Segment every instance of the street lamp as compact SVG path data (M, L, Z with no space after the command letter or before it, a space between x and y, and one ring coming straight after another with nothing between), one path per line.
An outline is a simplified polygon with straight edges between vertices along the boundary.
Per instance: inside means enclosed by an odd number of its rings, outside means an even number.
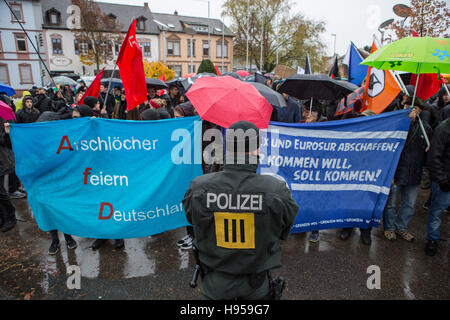
M334 45L333 56L337 55L336 54L336 34L332 34L330 35L334 37Z
M190 73L194 72L193 65L193 37L196 33L195 29L191 27L186 27L185 30L185 32L191 36L190 41ZM209 50L208 51L209 53Z
M195 0L193 1L202 2L207 2L208 4L208 58L210 58L210 27L209 22L210 24L210 1L208 0Z
M162 31L163 35L163 57L164 65L168 64L167 63L166 54L166 47L165 49L166 41L165 32L170 28L165 24L154 19L153 21L157 24L160 30Z
M247 26L246 44L246 70L249 72L249 36L249 17L250 7L249 9L250 4L250 0L247 0L247 22L246 20Z

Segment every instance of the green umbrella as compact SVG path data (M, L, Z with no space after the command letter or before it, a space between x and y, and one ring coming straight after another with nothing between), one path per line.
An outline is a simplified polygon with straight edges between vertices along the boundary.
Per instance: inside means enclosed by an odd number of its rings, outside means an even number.
M361 64L370 66L380 70L392 70L403 71L418 74L414 95L412 101L412 106L414 106L416 92L420 74L427 73L450 73L450 39L444 38L422 37L407 37L394 42L383 47L368 56ZM428 146L430 145L421 121L419 116L421 128Z
M450 73L450 39L446 38L420 37L407 37L394 42L381 48L367 57L361 64L371 66L381 70L393 70L404 71L417 74L430 73Z

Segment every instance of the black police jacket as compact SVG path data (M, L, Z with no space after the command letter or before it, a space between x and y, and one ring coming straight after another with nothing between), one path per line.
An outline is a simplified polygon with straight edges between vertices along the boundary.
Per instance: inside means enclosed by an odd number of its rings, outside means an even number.
M248 274L257 273L281 266L280 259L281 254L280 239L286 239L295 220L299 208L294 200L285 182L269 175L256 174L257 165L225 164L223 171L200 176L192 181L183 201L187 219L193 226L194 232L194 244L198 250L200 261L211 269L231 274Z

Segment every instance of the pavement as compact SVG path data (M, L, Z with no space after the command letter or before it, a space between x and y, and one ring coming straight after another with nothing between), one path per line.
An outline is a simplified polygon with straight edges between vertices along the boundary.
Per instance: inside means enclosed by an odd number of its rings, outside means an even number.
M182 250L176 246L176 242L185 235L185 228L180 228L149 237L125 240L125 249L116 251L111 240L95 252L90 247L94 239L74 237L79 246L74 250L68 250L60 233L61 248L55 256L49 256L50 234L39 229L26 199L13 200L19 222L14 229L6 233L0 233L0 300L13 299L24 300L142 300L200 300L201 279L196 289L189 288L194 262L192 252ZM433 258L424 254L427 212L421 207L428 197L429 191L422 190L416 203L416 210L408 228L416 238L412 244L401 239L391 242L384 238L382 226L372 231L372 246L366 246L361 242L359 229L355 229L350 239L346 241L338 239L339 230L335 229L320 231L320 242L313 244L308 241L308 233L292 235L282 243L282 267L273 271L274 276L282 275L287 280L287 287L283 294L283 300L341 299L371 300L376 299L401 300L428 299L436 300L450 299L450 270L448 265L450 225L449 213L442 214L441 237L438 253ZM80 289L69 289L67 268L72 265L79 265L81 273ZM372 274L367 269L373 265L378 266L380 271L380 289L368 289L367 283Z

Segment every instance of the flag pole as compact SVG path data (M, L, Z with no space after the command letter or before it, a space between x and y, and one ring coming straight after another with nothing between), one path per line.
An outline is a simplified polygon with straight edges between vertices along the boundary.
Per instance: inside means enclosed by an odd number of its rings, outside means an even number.
M420 74L421 64L419 63L418 67L418 71L417 75L416 84L412 101L412 109L414 106L417 90L418 84L420 76ZM417 117L418 118L420 127L423 134L428 147L430 147L430 142L424 127L419 114Z
M113 76L117 66L117 60L115 60L115 62L114 67L109 80L107 92L105 97L102 109L104 109L106 107L106 103L109 93L112 80Z
M450 97L450 93L448 87L447 88L447 83L446 82L443 84L448 96Z

